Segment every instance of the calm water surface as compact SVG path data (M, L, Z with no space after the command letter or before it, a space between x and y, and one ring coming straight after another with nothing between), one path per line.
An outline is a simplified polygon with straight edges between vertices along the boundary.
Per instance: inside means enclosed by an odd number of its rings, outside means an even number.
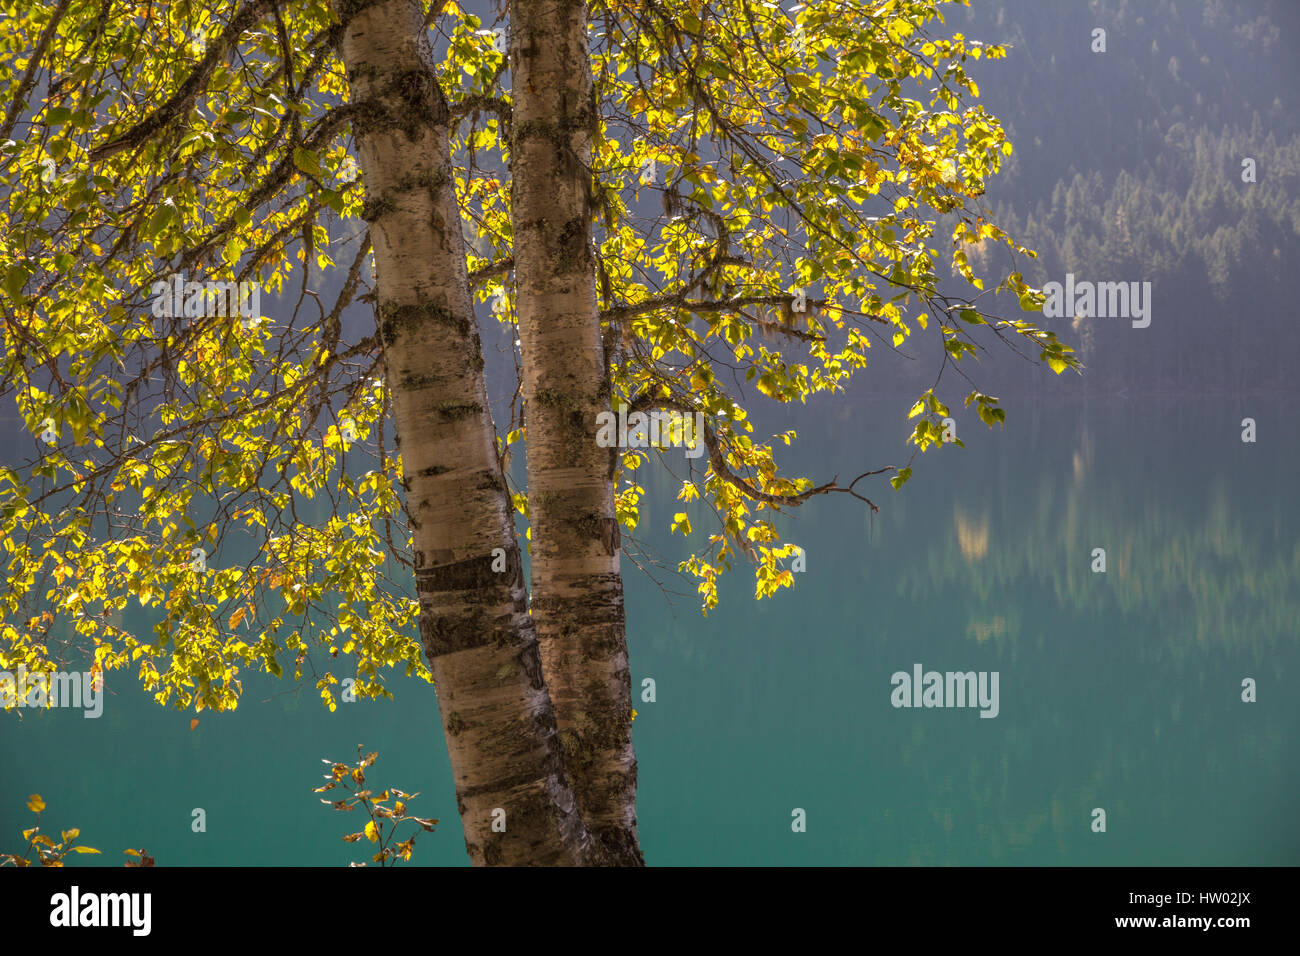
M1300 445L1268 402L1227 401L1012 404L1007 427L991 434L972 417L958 419L967 446L924 455L901 494L880 477L859 483L881 512L841 495L819 497L779 523L808 556L795 588L755 604L752 572L738 567L725 583L721 607L702 618L692 583L660 569L657 583L625 563L634 688L653 677L657 700L636 703L640 833L650 864L1204 864L1300 864L1300 763L1296 758L1300 554L1294 488ZM244 675L244 699L235 714L200 716L160 708L123 674L113 674L102 719L61 711L0 714L0 850L16 850L30 792L46 798L46 830L78 826L105 864L118 865L122 848L145 846L161 865L343 864L362 855L339 838L365 822L327 809L313 792L324 758L350 759L360 742L381 753L369 783L421 792L411 809L443 821L417 841L414 863L467 864L436 702L428 685L395 678L397 700L322 707L313 688ZM800 472L821 481L903 461L907 400L850 402L804 409L796 419ZM891 674L924 670L998 672L998 716L982 720L976 708L894 708ZM637 543L670 570L689 551L665 529L679 505L670 476L641 471L648 495ZM1257 443L1242 443L1240 420L1249 414L1260 423ZM207 832L191 832L191 810L206 810ZM1244 678L1257 681L1257 703L1241 702ZM1094 548L1106 549L1107 573L1092 572ZM1091 831L1094 807L1106 811L1106 833ZM706 513L692 506L697 534L710 533ZM791 832L795 808L806 812L806 833ZM782 448L781 464L793 471L794 453ZM666 459L681 473L681 452Z

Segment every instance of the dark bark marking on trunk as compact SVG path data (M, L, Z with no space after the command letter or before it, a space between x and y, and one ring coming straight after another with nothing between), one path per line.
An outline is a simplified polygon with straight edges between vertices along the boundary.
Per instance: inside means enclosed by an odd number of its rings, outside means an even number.
M454 470L450 466L440 465L435 465L420 469L413 473L411 477L417 478L422 477L434 477Z
M432 659L466 650L484 647L495 642L500 643L513 639L512 634L517 625L515 616L527 613L526 601L521 597L511 602L509 598L504 603L511 604L511 612L493 618L482 612L465 615L446 615L436 616L422 612L419 622L421 638L427 655Z
M468 318L458 316L448 308L435 302L427 302L421 305L406 305L396 306L380 302L376 308L376 322L382 343L392 343L398 334L413 326L417 328L425 321L431 320L454 329L466 338L470 336L472 328Z
M617 518L613 517L601 518L601 541L607 555L613 556L619 549L621 545L621 533Z
M520 551L516 546L505 548L506 567L505 571L494 571L492 565L496 559L491 554L479 555L457 562L441 563L425 567L416 567L417 590L422 593L432 593L458 591L505 586L523 586ZM443 555L433 551L432 555L436 561Z

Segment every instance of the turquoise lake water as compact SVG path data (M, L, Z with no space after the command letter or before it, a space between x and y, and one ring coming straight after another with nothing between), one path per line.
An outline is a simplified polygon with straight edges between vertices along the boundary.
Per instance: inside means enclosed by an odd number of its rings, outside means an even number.
M657 575L673 597L625 561L629 637L637 711L635 741L640 767L639 826L646 859L652 865L954 864L1215 865L1300 863L1300 763L1296 757L1300 553L1294 491L1300 446L1271 399L1009 403L1008 426L990 434L971 416L957 419L966 446L921 455L912 482L895 494L882 476L858 484L881 512L840 494L815 499L779 523L808 556L794 589L755 603L752 572L740 566L725 581L721 607L702 618L692 584L666 569ZM351 703L326 712L311 686L244 675L244 699L235 713L194 715L158 707L127 675L112 673L102 719L62 710L0 714L0 851L17 850L28 793L46 799L45 832L74 826L105 855L75 861L120 865L122 848L145 846L161 865L341 865L365 855L339 838L365 821L321 806L315 793L323 758L351 760L359 742L381 754L368 783L422 792L410 809L442 821L416 841L415 865L467 865L434 691L427 684L395 678L396 701ZM800 438L778 461L819 481L904 462L907 399L810 406L793 418ZM998 672L998 715L982 720L977 708L895 708L891 674L923 670ZM636 542L671 568L689 551L667 531L677 487L665 473L640 472L648 493ZM1257 419L1258 441L1241 442L1241 419ZM206 833L191 832L192 809L206 810ZM655 679L656 702L638 700L645 677ZM710 533L706 514L692 505L697 536ZM1092 572L1094 548L1106 549L1107 572ZM1256 703L1241 701L1245 678L1256 681ZM1095 808L1106 811L1106 832L1092 832ZM806 833L791 830L796 808L806 814ZM665 457L680 472L680 450Z

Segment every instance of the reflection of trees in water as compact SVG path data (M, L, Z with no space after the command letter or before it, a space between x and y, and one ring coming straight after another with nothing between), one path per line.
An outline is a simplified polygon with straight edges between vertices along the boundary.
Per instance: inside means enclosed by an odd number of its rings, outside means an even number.
M632 642L634 674L660 676L674 665L674 694L711 700L704 739L745 741L755 761L799 746L799 734L825 733L833 690L811 691L821 662L832 656L861 675L865 716L843 725L815 783L829 790L867 794L860 822L844 835L843 862L858 864L1237 864L1245 852L1283 853L1260 847L1246 823L1252 814L1266 820L1284 850L1297 825L1276 817L1276 798L1284 793L1294 710L1283 710L1274 674L1289 662L1279 652L1283 625L1297 619L1295 534L1285 501L1275 509L1251 507L1271 485L1254 483L1254 498L1229 478L1183 468L1184 461L1215 461L1210 447L1186 448L1212 429L1203 408L1160 408L1134 415L1057 406L1021 421L1003 439L1006 457L994 457L975 442L925 466L954 474L882 499L872 538L867 516L814 504L781 528L810 551L809 572L776 601L755 603L743 567L733 573L721 608L704 622L689 594L670 608L657 593ZM938 669L1000 669L1002 714L982 721L973 710L870 714L876 695L890 690L871 668L891 672L903 659ZM870 442L844 440L834 420L801 428L792 461L802 473L827 474ZM671 478L646 470L645 535L671 563L688 545L661 532L666 513L679 508ZM1270 710L1252 711L1238 700L1240 677L1252 673L1269 649ZM788 736L762 736L773 686L800 703ZM1208 817L1222 822L1197 845L1185 838ZM1108 574L1090 572L1092 547L1107 547ZM1090 832L1092 808L1107 810L1108 834ZM806 667L779 649L796 640L807 647ZM739 656L733 634L749 634L751 657ZM1168 426L1147 439L1148 419ZM1261 465L1285 475L1274 454Z
M927 573L899 575L899 595L911 599L933 598L938 592L971 608L971 634L979 639L1012 632L1008 594L1050 596L1058 610L1110 618L1116 615L1158 615L1161 629L1180 636L1177 645L1184 648L1191 637L1197 646L1274 644L1300 619L1300 547L1286 538L1278 518L1270 528L1246 520L1225 479L1218 479L1194 497L1183 487L1146 483L1121 489L1087 474L1087 455L1075 454L1075 479L1063 488L1044 479L1030 497L1006 500L996 516L973 494L958 493L949 528L922 558ZM1093 548L1106 550L1106 575L1092 573Z
M904 777L901 788L888 789L875 827L888 828L891 837L875 835L884 856L871 861L879 865L1081 864L1220 865L1247 863L1242 854L1252 853L1250 813L1274 809L1269 796L1288 782L1283 770L1289 750L1280 721L1243 732L1240 723L1228 720L1198 722L1195 733L1179 732L1173 715L1157 724L1063 727L1059 711L1003 728L996 747L978 743L942 724L916 724L906 736L886 742L874 763ZM1199 846L1189 844L1185 834L1225 802L1234 804L1233 820ZM1265 856L1269 863L1284 862L1285 840L1294 838L1297 826L1290 818L1272 821L1280 845ZM1093 834L1091 811L1098 806L1107 812L1107 834Z
M1121 814L1127 802L1124 792L1132 790L1131 770L1140 768L1150 754L1110 753L1099 760L1071 759L1048 764L1043 757L1049 726L1009 730L995 749L952 734L949 728L917 724L897 746L907 789L894 792L879 821L906 840L890 842L886 857L872 862L884 865L962 865L1031 863L1042 864L1087 862L1090 810L1097 805ZM1026 772L1034 768L1046 771L1038 774Z
M1001 476L984 469L910 526L915 539L933 542L897 576L898 597L919 607L937 600L956 610L972 644L992 644L1002 668L1003 715L998 719L996 748L975 728L927 722L885 746L879 763L903 768L905 794L891 801L890 822L910 838L886 864L1021 863L1240 864L1249 833L1236 822L1198 850L1179 836L1227 801L1244 799L1254 813L1276 813L1276 793L1289 785L1287 737L1296 709L1278 698L1258 723L1239 700L1239 679L1266 666L1275 690L1296 659L1287 643L1300 616L1300 549L1284 503L1262 508L1271 486L1181 470L1176 462L1199 457L1177 446L1195 432L1185 428L1147 442L1109 426L1104 433L1108 474L1099 474L1092 438L1081 422L1070 446L1056 441L1033 450L1033 468ZM1091 834L1090 811L1107 810L1109 835ZM1281 843L1296 836L1294 821L1271 820ZM1107 550L1107 574L1091 573L1094 547ZM1250 781L1246 791L1223 789L1228 780ZM1265 466L1282 474L1275 456Z
M989 540L989 520L987 510L977 518L968 515L959 504L954 504L954 517L960 554L970 564L986 556Z

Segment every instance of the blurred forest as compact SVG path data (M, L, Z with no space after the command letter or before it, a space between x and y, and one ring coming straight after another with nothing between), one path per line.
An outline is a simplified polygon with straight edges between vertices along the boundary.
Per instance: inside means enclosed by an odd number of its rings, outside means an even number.
M1139 330L1123 319L1047 320L1083 357L1086 373L1054 376L993 348L981 355L977 378L996 392L1077 393L1243 393L1294 389L1289 362L1300 353L1300 331L1289 303L1289 279L1300 263L1300 132L1295 113L1300 84L1300 5L1288 0L1177 2L1173 0L1099 0L1065 3L1030 0L973 0L971 8L949 15L948 27L974 39L1010 44L1008 59L979 65L980 101L1003 122L1016 150L985 196L995 221L1040 255L1020 266L1035 287L1073 273L1077 281L1152 281L1152 325ZM909 382L933 375L933 363L921 361L904 377ZM1106 30L1106 52L1092 52L1094 28ZM897 387L868 368L872 391ZM1254 159L1256 183L1242 182L1243 159ZM1014 318L1019 307L1010 299L999 302L1001 314Z

